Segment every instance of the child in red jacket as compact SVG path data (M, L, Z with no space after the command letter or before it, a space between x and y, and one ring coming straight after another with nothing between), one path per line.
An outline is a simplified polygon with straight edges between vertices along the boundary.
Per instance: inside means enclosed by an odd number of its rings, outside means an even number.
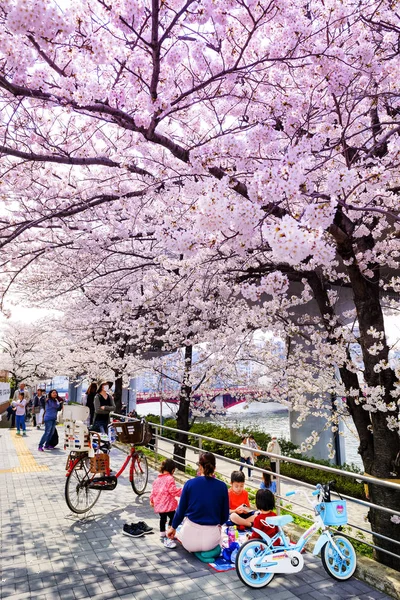
M182 491L181 487L177 489L173 475L176 468L175 462L171 459L167 459L162 462L159 475L153 484L150 496L150 503L154 508L155 512L159 513L160 519L160 535L164 540L164 546L168 548L172 548L176 547L176 543L166 537L166 525L168 518L170 527L178 504L176 497L180 497Z
M256 528L264 532L272 539L278 532L278 527L266 523L265 519L269 517L277 517L275 510L274 512L275 504L275 499L273 494L270 490L264 489L259 489L256 494L256 506L260 513L255 516L253 524L253 529ZM262 538L257 532L253 531L251 538ZM280 544L280 537L274 542L274 546Z

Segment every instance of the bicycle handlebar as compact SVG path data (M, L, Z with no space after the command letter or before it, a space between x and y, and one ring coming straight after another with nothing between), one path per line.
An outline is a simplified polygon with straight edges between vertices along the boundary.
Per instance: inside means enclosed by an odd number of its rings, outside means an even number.
M141 421L141 419L140 418L136 418L130 417L126 415L122 415L112 412L109 413L110 417L117 417L127 421Z
M314 505L310 499L309 496L305 490L301 489L296 489L298 490L292 490L286 493L285 496L287 497L298 494L299 493L305 496L305 497L310 505L314 507ZM311 492L312 497L313 496L317 496L323 491L323 487L321 484L317 484L316 489Z

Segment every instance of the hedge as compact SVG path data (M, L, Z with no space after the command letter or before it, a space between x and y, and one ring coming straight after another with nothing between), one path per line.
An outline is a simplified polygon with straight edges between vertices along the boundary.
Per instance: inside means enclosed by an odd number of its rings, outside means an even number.
M280 466L281 474L297 480L315 485L319 483L325 483L332 479L336 481L335 489L339 492L355 498L365 499L364 486L353 479L344 475L334 476L322 470L281 461ZM199 447L199 439L190 435L192 433L206 436L236 444L240 444L243 437L252 433L260 448L266 449L271 439L270 434L246 427L241 428L237 431L209 422L198 422L192 424L189 432L189 444L195 447ZM320 460L303 456L298 450L297 445L280 437L279 442L281 449L282 455L326 466L332 466L328 460ZM239 461L240 455L240 450L214 442L203 440L202 445L203 450L212 452L218 455ZM265 457L260 457L256 464L260 468L270 469L269 460ZM340 469L359 474L360 469L353 465L344 465ZM155 415L148 415L146 419L155 424L161 423L159 417ZM176 419L166 419L163 424L172 428L176 428ZM163 430L162 436L174 440L176 434L167 430Z

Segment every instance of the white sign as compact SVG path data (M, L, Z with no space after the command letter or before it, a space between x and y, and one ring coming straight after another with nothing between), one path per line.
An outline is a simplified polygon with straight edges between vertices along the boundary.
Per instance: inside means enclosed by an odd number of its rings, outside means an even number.
M2 404L9 401L10 397L10 384L8 383L0 382L0 404Z

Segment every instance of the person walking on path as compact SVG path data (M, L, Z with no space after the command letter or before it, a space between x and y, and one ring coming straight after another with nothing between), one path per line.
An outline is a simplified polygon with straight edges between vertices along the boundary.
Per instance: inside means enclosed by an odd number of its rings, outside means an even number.
M163 541L165 547L172 548L176 547L175 541L166 537L166 529L167 519L170 527L178 505L177 497L181 497L182 488L177 488L173 477L176 467L176 463L171 459L167 459L162 462L159 475L153 484L150 496L150 503L154 508L155 512L159 514L160 518L160 537L165 539Z
M109 413L115 410L115 405L113 397L109 392L110 388L110 382L103 381L100 384L94 399L94 409L95 413L94 426L99 433L107 433L107 429L109 421Z
M268 445L267 448L267 452L270 453L278 455L282 454L281 453L281 448L278 441L276 436L272 436L271 440ZM275 474L276 472L276 467L277 459L273 457L270 457L271 469Z
M94 401L97 391L97 386L96 382L92 382L88 388L86 392L86 406L89 408L90 412L90 418L89 416L90 421L90 425L92 425L94 421L95 410L94 407Z
M15 403L16 421L17 435L21 435L21 429L22 431L22 435L26 437L26 431L25 414L27 401L24 397L24 393L19 391L18 398Z
M50 391L45 403L45 407L44 420L45 430L43 435L39 443L38 450L40 451L44 451L44 447L47 447L47 449L52 449L48 444L54 433L56 426L57 416L58 412L62 409L63 405L63 401L59 398L57 390L54 389Z
M208 451L200 455L199 464L201 475L186 482L183 488L179 504L172 522L172 527L168 530L167 537L173 541L177 527L183 522L179 535L179 539L185 549L190 552L209 552L221 543L221 526L229 519L229 507L228 490L225 483L213 477L216 466L215 456Z
M37 392L33 400L33 409L36 420L36 426L38 430L40 427L43 422L43 418L45 410L45 396L42 389L38 388Z
M24 393L24 398L27 404L31 400L31 395L28 388L26 388L26 384L22 382L21 382L18 387L15 391L13 396L13 400L17 402L20 393Z
M252 459L253 453L250 449L249 439L247 436L242 439L240 451L240 462L248 465L248 479L252 478L251 477L251 470L250 465L253 465L253 461ZM238 470L243 471L243 465L242 464Z

